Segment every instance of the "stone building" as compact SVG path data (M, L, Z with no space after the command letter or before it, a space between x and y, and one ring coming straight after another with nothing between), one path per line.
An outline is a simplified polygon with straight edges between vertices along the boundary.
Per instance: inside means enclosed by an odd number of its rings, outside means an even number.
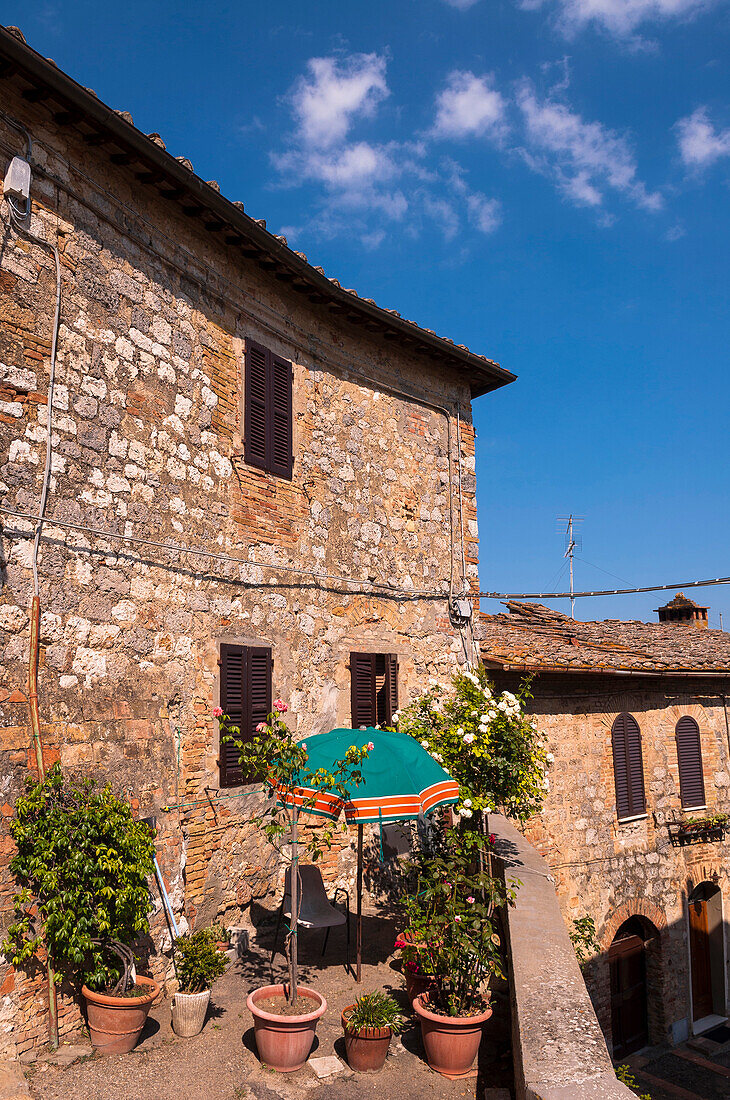
M730 636L718 630L697 630L693 623L580 622L540 605L512 602L507 613L481 616L483 658L500 689L514 689L527 674L533 677L530 709L554 759L544 809L525 830L548 861L568 927L585 915L594 919L600 951L586 968L586 981L609 1045L619 1057L649 1043L676 1042L712 1026L728 1014L728 921L730 902L729 843L722 815L730 814L730 734L726 696L730 689Z
M259 835L248 824L253 793L220 746L212 710L219 702L250 731L278 695L287 700L297 733L382 721L433 675L444 675L474 652L470 617L455 613L454 599L478 588L472 399L514 380L498 365L340 286L195 173L188 159L168 153L160 136L140 133L127 113L115 111L27 46L18 31L0 29L0 161L4 172L15 156L31 161L30 216L23 219L22 164L0 206L0 513L2 552L0 688L3 821L34 762L28 702L30 611L33 594L33 546L46 468L47 425L51 422L48 495L37 563L41 613L39 696L44 759L112 783L142 815L156 817L159 858L175 911L191 924L219 917L234 924L271 889L272 874ZM45 1039L45 985L0 963L0 1046L22 1052ZM14 846L6 830L0 836L0 919L6 927L13 885L7 867ZM332 854L331 876L350 873L350 842ZM60 1030L66 1034L80 1022L75 1004L62 997ZM164 913L158 900L153 929L158 946L165 943ZM60 309L52 402L49 407L56 304ZM164 957L151 962L164 975Z

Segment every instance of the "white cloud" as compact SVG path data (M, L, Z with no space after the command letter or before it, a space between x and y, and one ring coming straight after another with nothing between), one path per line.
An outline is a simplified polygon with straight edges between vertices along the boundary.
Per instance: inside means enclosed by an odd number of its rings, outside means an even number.
M467 10L476 4L479 0L444 0L448 5L462 11Z
M308 76L300 78L292 93L293 110L298 121L300 136L305 144L326 148L345 138L354 119L358 117L372 117L379 103L389 95L385 74L386 62L384 57L373 53L352 55L344 60L332 58L312 58L307 62Z
M730 128L718 131L709 119L706 107L699 107L691 115L679 120L676 125L680 155L685 165L690 168L699 169L708 167L723 157L730 156Z
M566 34L571 35L593 23L617 37L630 38L642 24L670 19L692 18L721 0L519 0L520 7L529 11L546 6L557 6L559 15L559 25Z
M578 204L596 207L602 205L605 189L611 188L644 210L656 211L663 206L663 198L658 192L650 192L638 177L635 156L626 138L596 122L586 121L564 103L550 99L540 100L529 81L523 81L518 88L516 100L524 121L526 142L525 159L531 168L553 177L565 195Z
M501 205L497 199L489 198L481 193L475 192L467 196L467 205L470 221L481 233L488 234L494 232L500 225L502 221L501 210Z
M476 77L475 73L455 70L448 76L446 86L438 95L436 101L436 116L432 131L433 136L441 138L460 138L489 134L495 137L501 136L505 129L506 102L500 92L493 87L493 76Z

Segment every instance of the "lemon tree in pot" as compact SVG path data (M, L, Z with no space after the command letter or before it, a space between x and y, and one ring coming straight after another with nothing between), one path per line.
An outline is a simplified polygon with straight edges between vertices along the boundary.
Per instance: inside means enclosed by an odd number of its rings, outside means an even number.
M197 1035L202 1029L210 1000L212 983L225 972L227 961L217 946L218 928L210 929L200 929L190 934L179 936L174 945L174 961L179 987L172 1000L172 1024L176 1034L186 1037Z
M405 1022L396 1000L379 990L361 996L356 1002L343 1010L342 1019L348 1063L352 1069L361 1072L374 1072L380 1070L385 1063L392 1035L399 1035Z
M109 785L99 789L92 780L65 778L57 763L40 782L28 777L25 794L18 798L9 828L18 850L9 864L19 888L14 897L15 919L1 948L15 966L31 967L38 958L49 954L59 982L62 975L79 985L86 1001L92 1045L105 1052L122 1053L134 1048L159 987L152 978L136 974L133 943L149 931L148 916L152 906L147 880L154 872L154 840L148 825L134 819L130 805L113 793Z
M422 950L433 978L429 989L415 998L413 1007L420 1023L426 1056L430 1067L446 1077L457 1078L468 1073L477 1054L484 1025L491 1015L489 983L494 978L504 978L502 946L492 916L495 908L513 899L515 891L506 889L502 882L479 871L489 841L479 833L450 829L445 831L434 852L422 860L417 891L410 901L410 925L420 930L423 937Z
M284 718L288 705L278 698L267 720L258 724L254 739L242 740L240 730L218 706L213 710L220 723L222 743L231 742L238 748L243 775L260 777L269 796L260 811L251 818L291 868L291 910L290 931L286 939L288 982L259 987L248 996L247 1005L253 1016L257 1047L260 1058L269 1068L289 1073L302 1067L310 1053L318 1020L326 1012L327 1003L322 995L298 982L297 926L300 902L298 866L301 848L313 863L331 846L336 823L326 817L320 828L308 832L306 843L302 844L299 832L299 816L314 809L319 796L325 794L345 802L362 778L359 767L368 754L368 747L351 745L343 758L333 762L331 770L309 768L306 741L297 741Z

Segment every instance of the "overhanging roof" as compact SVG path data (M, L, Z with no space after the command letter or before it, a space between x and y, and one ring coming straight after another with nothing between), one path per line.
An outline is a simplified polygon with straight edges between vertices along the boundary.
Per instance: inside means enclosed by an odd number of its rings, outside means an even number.
M145 136L127 117L101 102L92 90L86 89L26 44L17 30L0 27L0 84L11 78L19 83L22 97L31 103L43 103L59 127L72 127L88 145L98 148L116 166L129 169L141 183L155 189L164 199L177 204L187 216L198 220L225 245L237 248L310 301L353 323L399 343L437 363L461 370L468 380L473 398L513 382L516 376L493 361L416 324L342 286L308 263L304 255L289 248L285 239L266 230L265 224L246 215L241 204L228 201L217 189L194 174L188 160L170 155L157 135Z

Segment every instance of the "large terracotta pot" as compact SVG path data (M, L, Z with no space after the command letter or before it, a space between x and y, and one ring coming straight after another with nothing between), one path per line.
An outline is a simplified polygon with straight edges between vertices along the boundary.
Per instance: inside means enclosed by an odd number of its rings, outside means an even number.
M342 1013L342 1022L344 1033L346 1054L349 1065L354 1070L360 1072L377 1072L384 1066L387 1056L392 1033L390 1027L378 1028L352 1029L349 1024L349 1015L355 1006L350 1004Z
M160 986L152 979L138 974L136 982L140 985L149 986L149 993L141 997L125 997L111 996L94 991L83 985L82 991L87 1003L87 1013L92 1046L103 1053L127 1053L135 1047L152 1004L160 992Z
M322 995L305 986L298 986L298 995L312 1001L312 1012L295 1016L282 1016L259 1009L257 1002L275 997L286 998L286 988L282 983L259 988L248 995L247 1005L253 1016L257 1049L261 1061L268 1067L281 1072L292 1072L303 1067L310 1053L316 1030L317 1022L327 1009L327 1002Z
M484 1024L492 1015L491 1007L477 1015L466 1017L451 1017L439 1015L427 1008L421 995L414 1000L413 1006L421 1024L422 1036L428 1064L435 1071L449 1078L456 1078L464 1076L469 1072L479 1049Z

